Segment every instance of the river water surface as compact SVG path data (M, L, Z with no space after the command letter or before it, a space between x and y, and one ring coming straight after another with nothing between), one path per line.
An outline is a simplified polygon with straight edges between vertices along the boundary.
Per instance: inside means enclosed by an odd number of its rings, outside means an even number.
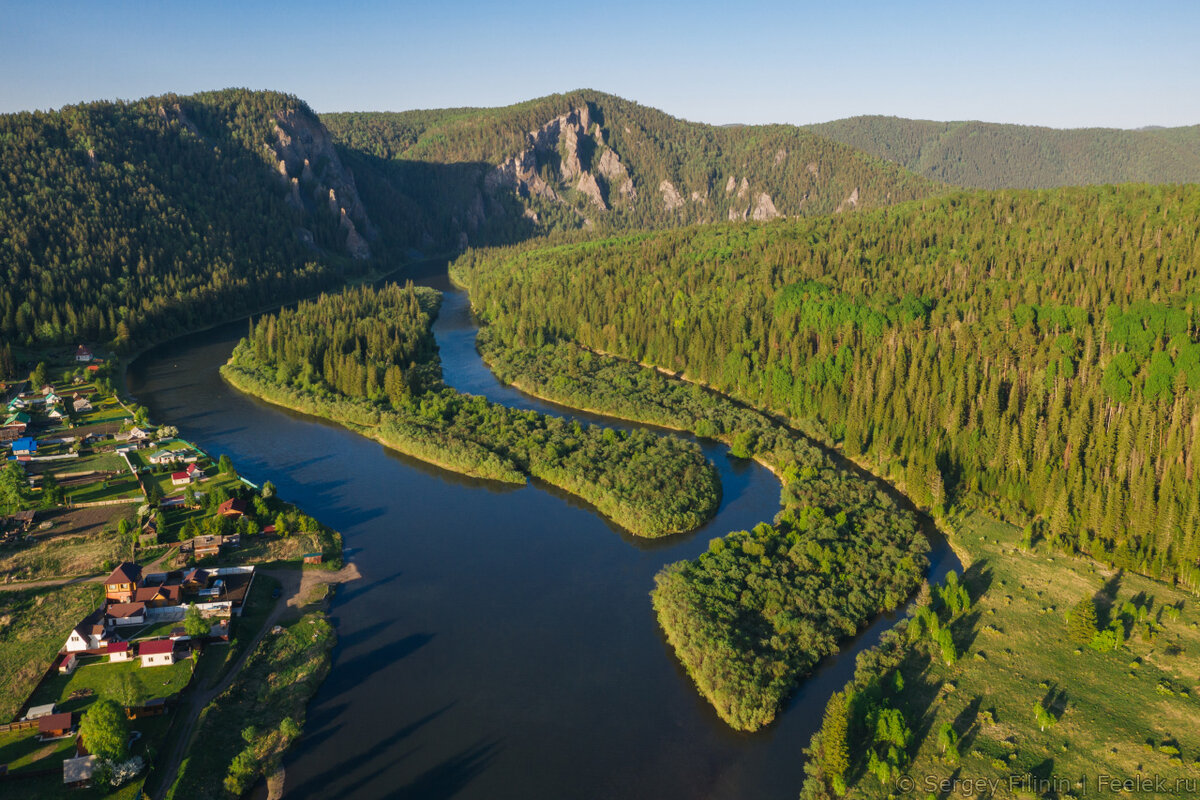
M629 798L763 800L795 798L803 781L803 750L821 718L825 703L852 675L856 652L875 643L896 618L887 614L807 680L773 727L754 734L738 734L722 723L695 690L658 629L649 596L655 573L665 564L700 554L711 538L773 518L779 507L779 484L765 467L729 457L723 445L702 443L720 473L724 496L717 516L700 531L651 542L621 532L583 503L541 484L511 487L461 477L396 454L348 430L242 396L223 383L217 370L247 328L244 320L157 347L133 362L127 375L130 391L160 419L214 455L228 454L249 481L274 481L282 496L343 533L347 553L364 577L337 590L330 611L339 636L331 673L311 704L304 735L286 759L286 798ZM476 328L465 294L448 287L444 264L425 266L413 279L446 292L435 330L447 384L508 405L597 420L532 398L498 383L474 350ZM941 541L931 554L933 575L959 564Z

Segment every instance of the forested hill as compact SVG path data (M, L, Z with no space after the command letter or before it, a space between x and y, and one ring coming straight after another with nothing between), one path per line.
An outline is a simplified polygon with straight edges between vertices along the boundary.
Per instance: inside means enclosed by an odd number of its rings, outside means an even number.
M185 97L170 95L131 102L97 102L46 112L0 114L0 340L21 344L113 342L120 346L152 341L260 306L338 284L347 274L363 272L375 234L349 173L343 168L323 126L301 100L279 93L227 90Z
M1200 497L1195 490L1200 453L1200 186L1125 186L949 195L867 213L776 224L698 227L547 248L515 248L467 253L452 270L497 336L524 346L563 340L685 373L759 408L824 423L846 451L900 481L914 501L932 506L977 505L1029 527L1027 534L1119 566L1200 587Z
M978 122L939 122L880 116L861 116L809 126L808 130L896 163L930 179L964 187L989 189L1012 188L1039 188L1133 182L1150 183L1200 183L1200 126L1130 130L1097 128L1063 129Z
M628 100L594 91L575 91L501 108L323 114L321 118L340 144L342 156L355 171L368 206L400 209L387 224L399 241L423 249L515 241L544 231L583 228L603 230L674 226L688 223L816 215L874 207L924 196L939 190L934 184L875 157L793 126L720 127L684 121Z

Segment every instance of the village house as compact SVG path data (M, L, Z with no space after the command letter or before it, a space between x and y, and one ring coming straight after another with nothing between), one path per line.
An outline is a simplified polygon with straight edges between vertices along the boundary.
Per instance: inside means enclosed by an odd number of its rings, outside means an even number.
M54 391L53 387L49 384L44 384L40 389L41 395L46 396L53 395Z
M36 440L31 437L24 437L13 441L11 447L13 454L18 456L27 455L31 455L36 452L38 446Z
M191 476L185 471L171 473L172 486L182 486L190 484L192 480Z
M49 419L60 420L66 416L65 413L59 405L53 405L47 410L46 414Z
M150 464L159 465L184 462L187 458L189 454L186 450L178 449L159 449L147 455L146 459Z
M93 355L89 348L81 344L76 348L75 357L76 362L86 363L92 361Z
M174 642L169 639L161 639L139 643L138 652L142 667L147 667L171 664L175 663Z
M73 733L75 728L74 718L72 712L61 712L38 718L38 738L44 741L50 739L62 738Z
M218 535L205 535L196 537L192 541L192 551L196 559L220 555L219 553L222 543L222 537Z
M132 647L129 642L122 641L111 643L107 649L110 662L120 662L132 660L133 655Z
M96 609L81 621L72 631L68 637L64 649L68 652L97 651L105 646L109 637L103 622L104 616L103 609Z
M106 600L115 603L128 603L132 601L134 593L142 576L141 566L131 562L124 562L117 567L113 571L105 581Z
M140 427L134 426L128 433L127 438L132 441L141 441L148 440L153 438L153 432L147 430Z
M136 590L134 600L143 603L148 608L156 608L179 605L182 601L182 586L178 584L165 584L146 585Z
M92 405L87 397L77 395L73 400L72 405L73 411L76 413L83 413L92 411L93 409Z
M221 504L218 508L218 514L227 517L241 517L246 515L249 511L249 507L246 501L240 498L233 498Z
M195 462L189 464L186 470L187 474L191 480L200 480L204 478L204 472Z
M139 545L143 547L150 546L157 544L159 534L157 521L150 517L142 527L139 537Z
M130 602L109 604L105 610L105 621L107 625L116 626L140 625L146 622L146 605L142 602Z

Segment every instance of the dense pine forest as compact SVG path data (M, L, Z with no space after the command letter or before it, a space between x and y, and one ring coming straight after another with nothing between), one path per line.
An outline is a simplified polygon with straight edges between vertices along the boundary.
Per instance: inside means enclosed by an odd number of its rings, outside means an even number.
M322 129L311 111L297 98L277 93L228 90L185 97L170 95L131 102L97 102L54 111L0 115L0 226L4 231L0 254L0 333L6 341L24 344L111 342L120 347L158 340L268 303L330 287L364 270L364 262L348 254L346 207L361 224L366 221L334 162L300 164L302 145L284 143ZM343 195L330 200L333 186ZM320 148L308 146L314 160Z
M540 249L522 248L468 253L454 269L499 339L517 348L563 340L679 371L755 406L820 426L848 452L901 481L914 501L938 510L954 505L982 506L1026 527L1026 537L1146 574L1200 587L1200 503L1193 476L1200 449L1200 344L1197 340L1200 252L1200 193L1191 187L1127 187L953 195L866 214L781 224L697 228Z
M538 233L576 229L619 230L737 219L814 215L894 203L939 191L937 185L862 152L792 126L721 127L688 122L618 97L583 89L502 108L324 114L322 120L341 145L343 158L354 167L368 205L386 204L405 210L394 234L410 246L451 249L463 244L494 244L514 241Z
M711 517L720 501L720 485L715 471L696 444L643 431L624 432L506 407L480 397L460 394L442 385L439 360L430 326L441 296L432 289L393 285L380 289L362 287L300 303L297 308L261 317L221 372L234 386L280 404L336 420L409 454L467 474L520 483L530 474L579 496L631 532L650 538L692 529Z
M807 130L896 163L924 177L958 186L984 189L1031 188L1137 182L1154 183L1200 182L1200 126L1135 130L1093 128L1064 130L1041 127L977 122L938 122L879 116L862 116L807 126Z

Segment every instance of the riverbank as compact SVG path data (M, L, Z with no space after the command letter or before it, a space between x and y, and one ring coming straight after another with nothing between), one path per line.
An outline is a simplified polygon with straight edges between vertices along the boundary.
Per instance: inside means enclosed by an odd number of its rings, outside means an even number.
M441 298L434 290L394 286L346 293L299 305L295 311L263 318L220 371L229 384L282 406L335 421L408 455L429 460L468 475L522 484L527 474L582 499L633 535L652 539L692 530L713 517L722 495L715 469L694 442L641 430L619 431L512 408L444 387L441 368L430 330ZM350 340L372 343L346 354L345 346Z

